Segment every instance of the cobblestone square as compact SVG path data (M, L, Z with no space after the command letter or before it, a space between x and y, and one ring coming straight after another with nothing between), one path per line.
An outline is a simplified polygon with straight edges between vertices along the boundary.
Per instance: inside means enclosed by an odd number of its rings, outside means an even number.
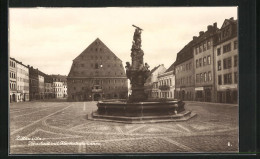
M122 153L149 153L168 152L172 153L189 152L195 153L198 152L238 152L238 106L229 104L206 103L198 102L186 102L185 108L194 112L198 115L188 121L180 122L173 122L146 124L128 124L87 120L87 116L97 109L96 102L57 102L53 101L45 102L38 101L35 102L11 103L9 113L10 117L10 121L9 125L10 129L10 154L79 154Z

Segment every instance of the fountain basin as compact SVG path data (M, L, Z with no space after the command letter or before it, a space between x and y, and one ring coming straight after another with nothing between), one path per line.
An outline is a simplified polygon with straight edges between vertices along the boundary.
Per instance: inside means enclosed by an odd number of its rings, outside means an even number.
M179 100L172 100L170 101L159 102L157 101L147 101L143 102L129 103L125 101L102 101L97 104L98 109L97 111L92 113L89 119L96 120L116 121L120 122L129 123L136 123L153 122L176 121L180 121L187 120L196 115L190 111L186 111L184 108L185 103Z

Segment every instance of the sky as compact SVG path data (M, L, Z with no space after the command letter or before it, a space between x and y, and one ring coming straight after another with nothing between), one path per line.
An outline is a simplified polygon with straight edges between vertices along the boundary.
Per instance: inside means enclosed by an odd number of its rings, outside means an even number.
M136 7L138 8L129 7L105 8L9 8L9 56L23 63L34 67L47 74L55 74L68 75L72 64L72 60L75 58L96 39L98 38L114 53L123 61L123 66L127 61L132 62L130 57L134 31L133 24L143 29L142 35L142 49L144 52L144 61L150 65L150 69L163 63L167 69L171 64L175 62L177 53L187 44L191 41L193 36L198 36L200 31L206 31L208 25L212 25L216 22L219 29L225 20L233 17L237 20L237 7Z

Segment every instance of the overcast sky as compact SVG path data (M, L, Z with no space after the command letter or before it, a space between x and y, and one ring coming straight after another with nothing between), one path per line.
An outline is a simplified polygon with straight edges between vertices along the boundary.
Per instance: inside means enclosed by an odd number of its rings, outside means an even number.
M198 36L199 31L206 31L208 26L216 22L219 29L225 20L231 17L237 18L237 7L163 7L151 8L153 7L125 8L120 8L22 8L11 8L9 11L9 35L10 56L26 64L35 67L48 74L57 74L68 75L73 59L77 57L81 52L97 38L104 42L124 63L131 60L130 56L134 30L132 24L139 26L144 30L142 33L142 48L144 52L144 61L150 65L151 69L160 64L164 64L167 69L176 59L177 53L191 40L193 36Z

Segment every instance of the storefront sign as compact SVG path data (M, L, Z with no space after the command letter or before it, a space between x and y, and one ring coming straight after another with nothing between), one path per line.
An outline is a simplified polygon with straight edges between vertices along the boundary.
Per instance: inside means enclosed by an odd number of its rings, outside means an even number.
M202 87L197 87L196 86L195 91L201 91L205 89Z
M219 88L222 89L237 89L237 85L220 85Z

